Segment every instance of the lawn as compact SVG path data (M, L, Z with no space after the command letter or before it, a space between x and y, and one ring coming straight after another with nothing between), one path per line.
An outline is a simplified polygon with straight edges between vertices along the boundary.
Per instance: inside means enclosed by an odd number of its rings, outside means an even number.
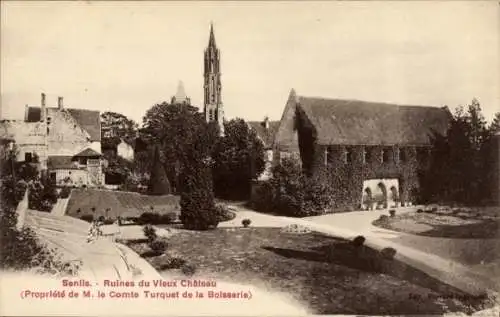
M456 261L493 280L500 272L500 216L500 211L494 208L469 210L465 211L445 209L416 213L407 213L373 221L373 225L407 234L393 238L400 244Z
M201 232L180 230L168 239L168 254L182 258L197 268L196 276L216 278L225 281L254 284L274 291L287 293L317 314L439 314L449 311L466 311L478 309L482 300L466 297L459 291L434 279L419 271L397 261L382 257L380 253L364 247L356 248L349 242L315 233L300 234L284 233L276 228L220 229ZM163 268L165 256L146 258L157 269ZM129 245L140 254L148 249L142 242Z
M66 213L67 215L79 218L84 215L91 215L96 219L100 216L115 219L119 216L124 218L129 217L138 217L145 212L153 212L163 214L174 212L179 213L180 209L179 204L179 197L174 195L153 196L143 195L138 193L117 191L90 189L73 189L71 194ZM150 206L153 206L153 211Z
M423 236L449 238L472 239L481 239L498 238L500 229L500 212L472 211L467 212L455 211L448 209L438 210L433 212L407 213L388 218L375 220L372 225L395 231L408 233Z

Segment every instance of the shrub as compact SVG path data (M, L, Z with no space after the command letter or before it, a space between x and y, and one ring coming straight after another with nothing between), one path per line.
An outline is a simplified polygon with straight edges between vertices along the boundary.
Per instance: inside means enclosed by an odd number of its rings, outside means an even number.
M178 219L178 214L175 212L169 212L160 216L160 223L165 224L170 224L175 223Z
M212 184L212 179L211 170L206 166L193 165L186 167L181 175L181 188L180 203L181 209L180 220L186 229L195 230L206 230L215 228L219 221L215 205Z
M64 199L69 197L70 193L71 193L71 189L67 187L63 187L60 192L59 197Z
M152 226L150 225L146 225L145 227L144 225L143 231L146 238L151 242L157 239L156 229Z
M160 220L161 218L159 214L158 213L150 212L145 212L141 214L138 219L138 223L142 225L151 224L160 224Z
M397 210L392 209L388 211L390 212L389 213L391 217L395 217L396 211Z
M111 218L106 218L101 222L106 225L110 225L116 223L114 222L116 221Z
M183 267L186 263L187 262L183 259L178 257L173 257L169 258L164 262L160 268L160 270L173 269L179 269Z
M181 268L182 273L188 276L190 276L194 275L196 271L196 267L194 265L190 264L183 264Z
M273 176L269 182L263 183L257 191L258 195L254 202L257 208L261 207L263 211L276 211L281 214L294 217L302 217L322 214L332 207L334 202L332 198L331 187L324 175L320 174L313 177L309 177L303 173L300 163L297 159L284 159L281 163L273 169Z
M255 209L264 212L270 212L274 210L275 197L274 192L273 184L269 181L265 181L257 184L258 187L256 188L255 193L251 198L251 206Z
M180 219L186 229L197 230L202 230L213 229L218 225L219 219L214 205L210 203L210 199L204 189L200 189L189 193L183 193L181 196L181 212Z
M235 218L236 216L236 214L234 212L230 211L228 207L226 205L222 204L216 204L215 209L217 216L219 224L220 222L229 221Z
M160 240L156 240L152 241L150 239L149 246L151 249L153 251L158 254L160 254L164 252L167 248L167 243L164 241Z
M244 219L242 220L242 224L245 228L249 227L250 223L251 225L251 220L249 219Z
M352 240L352 244L356 247L358 248L362 246L366 240L367 239L363 236L357 236Z
M83 215L79 218L82 220L86 221L90 223L93 222L94 218L94 216L90 214L85 214L87 215Z
M160 154L160 150L157 145L154 147L153 162L151 168L150 178L148 186L148 194L153 195L163 195L170 194L171 190L169 181L166 173L164 164L161 161Z
M51 211L53 206L57 202L58 196L57 189L51 184L43 181L43 180L38 179L30 183L29 200L29 208L32 209L42 211Z
M379 219L377 219L381 222L387 222L389 219L390 218L386 215L380 215Z
M396 249L395 249L391 247L389 247L382 249L380 252L381 256L386 259L392 260L396 254L397 253Z

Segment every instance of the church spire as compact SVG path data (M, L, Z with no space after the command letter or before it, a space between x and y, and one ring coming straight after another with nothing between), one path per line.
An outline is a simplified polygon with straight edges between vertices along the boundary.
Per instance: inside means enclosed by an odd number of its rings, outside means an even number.
M221 84L220 61L220 52L216 45L213 27L213 23L211 23L210 28L209 42L204 55L204 109L205 117L207 122L216 122L218 125L222 134L223 132L224 114L221 93L222 84Z
M211 22L210 25L210 31L209 42L208 47L211 47L216 48L215 38L213 28L213 22Z
M190 105L190 98L186 95L183 82L179 80L176 94L172 97L171 102L171 104L185 104Z

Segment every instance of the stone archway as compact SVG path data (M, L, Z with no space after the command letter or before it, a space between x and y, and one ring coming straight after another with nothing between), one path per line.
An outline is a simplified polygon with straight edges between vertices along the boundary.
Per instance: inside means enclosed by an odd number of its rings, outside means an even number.
M385 184L383 182L379 182L376 188L376 191L374 195L374 199L377 204L377 207L378 209L383 208L387 208L387 202L388 198L387 191Z

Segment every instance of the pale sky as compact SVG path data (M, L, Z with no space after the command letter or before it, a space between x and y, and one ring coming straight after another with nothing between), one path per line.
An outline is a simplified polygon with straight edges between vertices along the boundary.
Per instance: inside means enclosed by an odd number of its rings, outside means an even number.
M85 2L1 1L1 110L4 118L22 118L25 104L39 105L40 93L46 92L49 105L56 105L58 95L71 107L120 112L139 122L147 109L157 102L168 101L175 93L178 81L182 80L192 103L203 109L203 52L208 43L210 20L214 23L216 42L221 52L222 97L227 118L241 117L250 120L260 120L266 115L279 121L291 87L300 95L436 106L467 104L476 96L489 120L500 107L500 63L499 58L500 6L498 2L455 2L451 1L387 2L192 2Z

